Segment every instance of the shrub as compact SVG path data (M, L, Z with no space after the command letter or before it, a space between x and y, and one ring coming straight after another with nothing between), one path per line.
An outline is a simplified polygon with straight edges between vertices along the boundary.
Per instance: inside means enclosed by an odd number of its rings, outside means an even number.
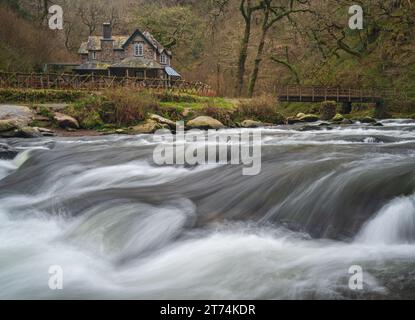
M269 96L263 96L247 100L241 100L237 109L234 115L240 120L249 119L278 124L281 124L285 122L284 118L278 111L278 104L277 100L273 97Z
M107 123L115 123L119 125L132 125L144 120L145 120L148 113L157 113L160 109L159 101L147 91L137 91L133 89L125 88L118 89L113 89L105 91L103 96L104 96L106 100L105 109L106 113L104 117Z
M219 121L225 125L226 126L230 127L234 126L234 123L232 119L233 115L233 111L231 110L220 107L215 106L213 102L206 102L202 107L198 113L211 117Z
M134 125L146 119L147 113L157 113L160 108L157 99L147 92L125 88L107 90L101 95L91 95L79 100L68 107L65 112L74 117L79 121L81 127L90 129L102 127L104 123L109 124L113 124L119 126L127 126Z

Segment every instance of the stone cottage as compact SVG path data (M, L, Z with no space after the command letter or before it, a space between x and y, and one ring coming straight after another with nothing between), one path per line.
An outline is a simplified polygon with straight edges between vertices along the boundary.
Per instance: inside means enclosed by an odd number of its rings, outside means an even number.
M112 35L112 27L110 23L103 23L103 36L90 36L87 42L82 43L79 52L82 62L82 64L74 69L77 74L91 74L136 77L142 79L161 79L176 80L181 79L181 75L171 67L172 57L172 53L166 49L148 32L142 32L138 29L128 36L116 36Z

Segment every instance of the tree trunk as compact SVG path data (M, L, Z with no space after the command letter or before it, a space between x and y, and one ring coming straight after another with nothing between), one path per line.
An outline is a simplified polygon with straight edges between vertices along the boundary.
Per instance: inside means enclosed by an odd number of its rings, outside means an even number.
M265 45L265 41L267 33L269 29L268 24L269 16L270 12L269 12L268 8L267 8L264 14L264 20L262 26L262 32L260 40L257 51L256 60L255 58L254 68L251 75L249 84L248 93L248 97L251 98L253 97L257 80L259 72L260 65L263 57L263 53Z
M235 93L238 97L242 95L243 85L244 85L245 67L248 54L248 47L251 34L251 15L249 15L249 19L246 19L244 36L242 40L241 45L238 62L237 79L235 90Z

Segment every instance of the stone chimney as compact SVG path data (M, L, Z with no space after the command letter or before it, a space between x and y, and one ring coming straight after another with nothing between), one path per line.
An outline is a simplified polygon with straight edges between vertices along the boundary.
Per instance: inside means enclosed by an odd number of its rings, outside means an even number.
M112 28L111 23L103 23L103 39L106 40L111 40L112 38Z
M103 26L103 36L101 39L101 60L102 62L113 63L114 61L114 40L112 37L112 28L111 23L104 23Z

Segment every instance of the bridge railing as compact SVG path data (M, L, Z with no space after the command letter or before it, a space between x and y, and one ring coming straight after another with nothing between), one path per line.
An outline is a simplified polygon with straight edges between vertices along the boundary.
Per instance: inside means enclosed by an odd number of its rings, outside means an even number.
M310 100L321 100L323 97L325 100L332 99L339 101L344 100L368 99L378 100L395 97L402 97L403 95L399 91L383 88L346 88L330 86L314 86L290 85L277 88L277 95L288 100L295 96L297 100L302 98Z
M215 95L210 86L201 82L191 82L183 80L175 80L129 77L121 77L89 74L89 75L66 74L44 73L12 73L0 72L0 88L16 88L39 89L93 90L100 90L108 88L126 87L160 89L169 89L181 91L194 92L203 95Z

